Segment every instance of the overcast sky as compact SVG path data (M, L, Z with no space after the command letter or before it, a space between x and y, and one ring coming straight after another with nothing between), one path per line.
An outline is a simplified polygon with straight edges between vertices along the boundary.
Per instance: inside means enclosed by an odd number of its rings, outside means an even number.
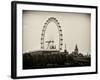
M60 23L63 35L63 50L65 46L64 46L66 43L66 47L69 52L72 52L74 49L76 44L78 45L79 51L80 52L84 54L89 53L90 53L90 25L91 27L90 22L91 18L90 14L78 13L59 12L51 12L35 11L23 11L23 30L22 34L23 34L22 42L23 48L22 47L23 53L26 52L37 50L39 50L41 45L40 46L41 38L41 34L44 24L48 18L53 17L55 17L58 21ZM58 30L58 29L55 23L53 22L52 22L48 24L45 35L45 41L50 40L54 40L55 44L57 47L58 48L59 41ZM46 48L46 43L45 46Z

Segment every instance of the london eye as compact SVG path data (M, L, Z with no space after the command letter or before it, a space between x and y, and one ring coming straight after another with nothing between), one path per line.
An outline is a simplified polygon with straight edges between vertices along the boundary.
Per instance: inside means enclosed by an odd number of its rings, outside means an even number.
M45 36L48 25L50 22L54 22L56 24L58 31L59 36L58 40L59 38L58 50L61 51L62 49L63 41L63 37L62 30L60 24L56 18L52 17L51 17L49 18L48 18L44 24L41 35L41 49L45 49L45 44L44 46L45 42ZM54 43L54 41L47 41L48 45L48 47L50 43ZM55 48L54 46L53 48Z

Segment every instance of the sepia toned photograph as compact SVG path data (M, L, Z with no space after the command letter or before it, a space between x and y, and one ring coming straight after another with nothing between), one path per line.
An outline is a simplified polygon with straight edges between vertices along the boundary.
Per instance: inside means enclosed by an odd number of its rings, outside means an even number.
M91 34L90 30L91 26L91 22L90 21L91 15L86 13L81 13L63 12L53 12L37 11L23 10L23 15L22 32L23 30L22 37L22 42L23 60L23 69L28 69L41 68L66 67L74 67L87 66L91 66L91 43L90 38L91 38L90 34Z
M97 74L98 69L97 66L97 43L98 45L97 38L97 6L79 5L62 4L46 3L16 1L12 1L11 6L11 15L12 15L11 19L12 23L11 26L11 49L12 47L11 54L11 76L13 79L28 78L44 77L61 76L76 75L93 74Z

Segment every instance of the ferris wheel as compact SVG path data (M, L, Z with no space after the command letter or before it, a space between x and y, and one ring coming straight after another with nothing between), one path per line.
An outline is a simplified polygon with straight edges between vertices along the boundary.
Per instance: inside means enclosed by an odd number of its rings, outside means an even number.
M45 41L45 34L47 27L50 22L54 22L56 25L58 29L59 39L59 44L58 47L60 52L62 49L63 41L63 37L62 30L60 24L56 18L52 17L50 17L50 19L49 17L47 21L46 19L46 22L44 24L41 35L41 49L45 49L45 45L44 47Z

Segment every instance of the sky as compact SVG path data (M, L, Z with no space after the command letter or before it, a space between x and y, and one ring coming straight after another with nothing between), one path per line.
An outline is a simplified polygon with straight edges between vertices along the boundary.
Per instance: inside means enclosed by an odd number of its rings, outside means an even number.
M90 39L91 34L90 33L91 25L90 20L91 22L91 16L90 14L82 13L65 12L52 12L38 11L24 10L23 13L22 20L23 18L22 27L22 51L23 53L32 51L36 50L40 50L41 44L40 45L41 39L41 34L44 24L48 18L53 17L55 17L58 21L60 24L62 30L63 38L63 50L65 49L65 45L66 43L66 47L67 51L71 53L75 49L75 45L77 44L79 49L79 52L85 54L89 53L90 55L91 50ZM45 34L45 41L52 40L54 40L56 47L58 48L59 42L59 37L57 25L53 22L50 22L47 27ZM46 49L47 45L45 42L45 47Z

